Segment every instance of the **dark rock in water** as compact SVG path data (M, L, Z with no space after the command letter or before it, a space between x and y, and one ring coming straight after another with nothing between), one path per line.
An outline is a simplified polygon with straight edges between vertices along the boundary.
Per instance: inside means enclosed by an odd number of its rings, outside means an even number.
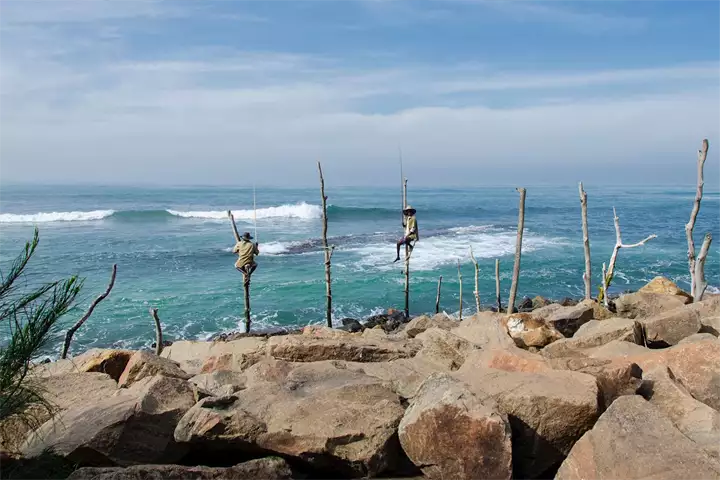
M524 297L523 299L518 306L519 311L530 310L534 309L533 308L533 301L532 299L528 297Z
M549 300L541 296L537 296L532 299L532 308L534 309L538 309L546 306L551 304L552 302Z
M372 328L379 326L387 333L391 332L397 329L405 323L409 322L409 318L405 317L404 312L394 310L390 310L389 313L377 315L370 317L365 321L364 328Z
M171 341L167 340L163 340L163 347L168 347L172 345L174 343ZM157 342L153 342L151 346L152 348L156 348L157 344Z
M341 320L342 326L338 329L352 333L364 331L365 327L357 320L352 318L343 318Z
M579 302L576 300L569 297L567 297L562 300L559 304L564 307L572 306L576 306Z

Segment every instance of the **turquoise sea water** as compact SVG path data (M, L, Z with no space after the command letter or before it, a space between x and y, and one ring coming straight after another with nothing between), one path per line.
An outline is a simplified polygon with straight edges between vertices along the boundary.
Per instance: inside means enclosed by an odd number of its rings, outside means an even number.
M155 329L147 309L157 306L168 339L201 339L222 331L243 329L242 276L234 269L233 238L225 211L232 208L240 230L253 232L252 188L223 188L33 187L7 186L0 191L0 261L4 266L32 235L33 226L40 227L40 245L30 269L32 283L77 274L87 278L78 309L64 319L63 329L80 317L92 299L106 288L113 262L118 264L116 287L74 338L73 351L94 347L140 347L152 344ZM443 276L442 310L456 314L459 308L457 261L461 262L464 286L464 312L474 311L473 268L468 255L470 245L480 263L480 293L484 306L494 302L494 259L500 258L503 299L507 301L515 242L519 194L511 187L464 189L423 189L410 187L408 201L416 208L421 237L412 258L411 314L433 311L438 277ZM257 225L261 254L252 285L253 328L323 323L325 295L323 255L321 248L321 209L318 189L263 189L257 189ZM399 189L339 188L327 185L330 242L336 246L332 267L335 320L345 317L361 318L403 304L403 277L400 263L394 265L394 242L401 234ZM633 243L654 232L658 237L643 247L620 251L612 292L638 288L657 274L667 276L686 289L689 285L684 227L689 218L695 187L587 187L594 288L600 283L601 264L609 260L615 240L611 207L617 207L625 243ZM582 296L584 262L577 186L527 187L526 215L519 297L539 295L555 298ZM706 190L696 228L697 249L706 230L715 235L705 274L713 291L720 285L720 196L716 190ZM62 331L47 353L56 355Z

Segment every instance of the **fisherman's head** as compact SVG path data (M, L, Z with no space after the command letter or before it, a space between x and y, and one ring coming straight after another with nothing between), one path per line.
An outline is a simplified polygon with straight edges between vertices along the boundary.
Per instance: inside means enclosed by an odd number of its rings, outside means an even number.
M416 214L416 210L412 207L409 205L407 205L403 212L406 215L411 216Z
M253 239L253 238L249 232L245 232L242 237L242 239L249 241Z

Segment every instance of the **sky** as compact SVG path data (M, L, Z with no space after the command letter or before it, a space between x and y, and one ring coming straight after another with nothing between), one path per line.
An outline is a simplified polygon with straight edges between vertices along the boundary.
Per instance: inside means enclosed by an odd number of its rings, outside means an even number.
M338 185L398 185L400 152L411 185L438 186L565 184L694 184L697 152L704 137L711 141L705 181L720 185L720 2L712 0L653 1L457 0L268 0L264 1L196 0L0 0L0 183L315 186L318 160L322 162L326 181Z

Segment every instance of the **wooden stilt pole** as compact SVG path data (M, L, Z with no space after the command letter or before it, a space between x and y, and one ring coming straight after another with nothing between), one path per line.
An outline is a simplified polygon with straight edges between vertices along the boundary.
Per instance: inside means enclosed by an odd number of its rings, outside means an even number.
M437 293L435 307L435 313L437 314L439 313L439 309L441 293L442 276L440 276L438 282Z
M496 292L496 296L497 312L500 313L502 309L501 300L500 287L499 264L499 259L496 259L495 266L495 270Z

